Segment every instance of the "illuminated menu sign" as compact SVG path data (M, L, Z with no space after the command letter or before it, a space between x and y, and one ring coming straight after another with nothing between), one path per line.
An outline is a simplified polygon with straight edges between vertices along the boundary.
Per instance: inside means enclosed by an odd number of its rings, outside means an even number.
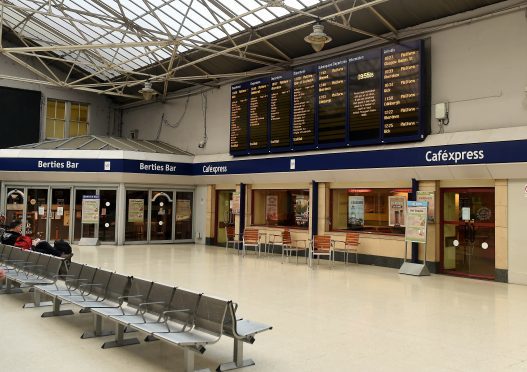
M315 142L315 96L315 82L316 74L305 69L293 72L293 121L292 125L293 143L294 146L305 145L313 145Z
M249 89L246 83L231 87L231 96L230 139L230 152L244 151L248 149L247 143L248 117L248 109Z
M384 73L383 80L384 81L383 88L384 95L383 106L383 132L384 138L390 138L402 136L410 136L419 134L420 129L419 124L420 106L420 50L403 48L396 46L383 50L383 69Z
M344 143L346 139L346 88L347 66L347 59L341 60L318 66L318 144L337 143Z
M268 106L269 84L269 79L255 81L250 83L249 117L250 135L250 149L267 149L268 145Z
M326 148L423 140L430 131L430 118L423 111L429 104L429 87L425 87L425 61L423 41L418 40L365 51L337 59L233 86L231 97L231 154L240 155L297 150L310 150Z
M291 74L271 76L270 110L270 146L273 148L290 147L290 133L291 101L291 85L292 83Z

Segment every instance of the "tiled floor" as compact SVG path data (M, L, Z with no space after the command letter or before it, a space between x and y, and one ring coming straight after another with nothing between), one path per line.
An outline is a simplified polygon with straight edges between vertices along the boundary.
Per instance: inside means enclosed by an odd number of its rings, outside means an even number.
M326 262L311 270L304 264L280 263L280 257L260 258L250 255L244 259L221 248L198 245L155 245L151 246L126 246L76 247L74 260L137 276L184 287L235 300L240 305L239 313L247 318L272 324L273 330L257 336L255 345L245 345L245 355L256 360L256 366L247 368L248 371L527 371L527 287L437 275L421 278L399 275L397 270L370 266L339 263L329 270ZM31 298L27 295L0 295L0 371L49 371L56 370L89 371L181 371L182 351L161 342L143 343L123 348L103 350L99 346L109 338L80 340L79 335L91 326L92 316L88 314L51 318L40 318L41 309L22 309L22 304ZM232 340L225 338L196 358L196 368L214 368L231 357Z

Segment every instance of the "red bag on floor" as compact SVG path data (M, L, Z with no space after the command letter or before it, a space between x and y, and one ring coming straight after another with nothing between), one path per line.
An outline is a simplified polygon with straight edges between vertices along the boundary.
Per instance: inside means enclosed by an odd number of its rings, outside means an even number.
M21 235L23 236L19 236L15 242L15 246L24 249L22 250L27 250L32 248L32 238L26 235Z

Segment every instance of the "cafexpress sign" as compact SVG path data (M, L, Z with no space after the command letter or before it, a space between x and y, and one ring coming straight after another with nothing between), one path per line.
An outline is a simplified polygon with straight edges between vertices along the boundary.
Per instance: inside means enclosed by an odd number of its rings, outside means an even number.
M485 156L484 150L464 151L456 151L440 150L438 151L426 151L425 157L427 162L453 162L456 164L461 161L468 160L484 160Z

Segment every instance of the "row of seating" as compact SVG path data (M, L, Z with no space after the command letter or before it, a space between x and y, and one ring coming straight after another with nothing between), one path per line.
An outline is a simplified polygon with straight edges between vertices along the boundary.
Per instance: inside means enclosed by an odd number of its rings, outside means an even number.
M92 313L94 317L94 329L83 333L82 338L98 337L114 334L115 340L103 343L103 349L140 343L137 338L124 338L125 331L130 330L140 331L147 334L145 341L161 340L183 348L184 354L184 371L194 371L194 354L205 352L205 346L215 343L224 335L234 339L233 361L218 366L220 371L244 367L255 364L251 359L243 360L243 343L254 343L256 334L272 329L271 326L236 317L237 305L231 301L210 296L178 287L170 286L78 263L72 262L66 275L58 275L58 269L46 276L46 280L25 282L33 287L34 306L42 306L41 296L51 297L52 311L43 313L42 317L71 315L74 311L61 309L61 304L68 303L80 307L80 313ZM19 248L0 245L2 250L1 259L7 270L9 280L14 281L19 275L15 275L13 270L23 271L28 278L43 270L40 266L21 264ZM115 331L102 330L102 318L112 321L116 324ZM30 256L39 253L29 252Z
M4 294L17 293L22 292L24 288L29 288L39 284L46 284L53 283L56 279L61 269L65 269L64 262L64 258L58 257L7 245L0 244L0 266L5 272L5 288L0 292Z
M355 262L358 263L359 234L351 232L346 234L344 241L336 240L332 240L330 236L326 235L316 235L310 240L292 240L290 231L286 229L279 234L270 234L267 239L263 239L265 233L261 233L257 228L245 228L241 241L235 231L234 226L228 226L226 229L226 251L231 244L233 248L238 250L244 257L248 248L252 248L260 255L262 246L266 254L269 252L274 253L274 246L281 247L282 259L284 263L284 257L288 259L294 251L298 262L299 253L303 251L306 261L326 256L332 263L335 259L335 253L338 252L344 254L344 260L347 264L349 254L355 254Z

